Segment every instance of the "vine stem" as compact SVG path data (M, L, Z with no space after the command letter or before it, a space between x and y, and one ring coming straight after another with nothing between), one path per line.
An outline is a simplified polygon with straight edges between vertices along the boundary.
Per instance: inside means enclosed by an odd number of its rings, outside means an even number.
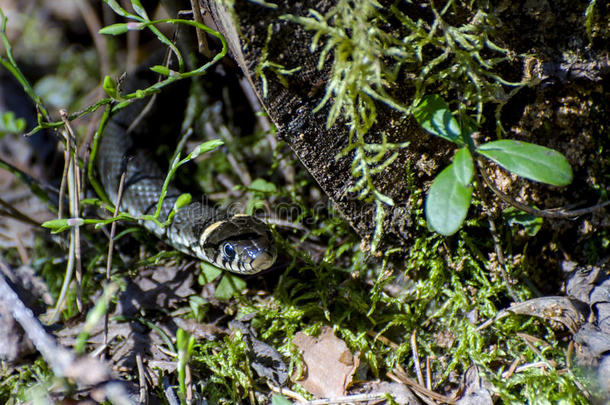
M594 212L610 205L610 200L608 200L590 207L574 210L567 210L564 208L557 208L542 210L537 209L515 200L494 186L492 182L482 169L479 174L485 183L492 191L496 195L503 201L512 206L522 211L538 217L560 219L568 219Z
M521 300L514 289L512 288L511 283L502 249L500 238L498 234L496 225L491 210L490 205L488 202L487 194L482 184L483 174L484 168L480 158L477 158L476 172L478 179L474 183L482 203L484 204L484 208L487 208L487 217L497 259L500 266L500 272L507 289L507 291L513 301L520 302Z

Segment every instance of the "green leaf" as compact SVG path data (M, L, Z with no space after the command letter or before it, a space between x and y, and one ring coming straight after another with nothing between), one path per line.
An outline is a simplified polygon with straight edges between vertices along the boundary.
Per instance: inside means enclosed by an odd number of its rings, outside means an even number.
M293 405L293 404L289 399L284 396L280 394L274 394L272 398L272 405Z
M464 186L469 186L472 180L474 171L473 159L468 149L465 147L460 149L459 149L454 158L452 164L454 167L453 169L457 180Z
M193 295L189 297L189 305L197 321L202 321L207 313L209 308L209 301L202 297L197 295Z
M118 24L113 24L102 28L98 31L100 34L111 35L120 35L126 33L129 29L127 24L125 23L116 23Z
M201 154L211 151L219 147L225 143L219 139L215 139L203 143L199 145L188 155L187 159L190 160L194 159Z
M210 283L216 279L222 272L222 270L215 266L209 263L201 262L200 265L202 271L200 274L198 281L200 285L204 285Z
M466 217L471 199L472 191L472 187L464 186L458 179L453 162L437 176L428 192L425 205L425 212L427 221L430 228L439 233L446 236L454 234L460 227Z
M180 328L179 328L176 333L176 348L180 351L184 351L188 359L189 352L188 351L192 337L189 333Z
M253 198L248 201L245 211L246 215L254 215L254 212L259 209L264 210L266 205L265 204L265 200L264 200L257 198Z
M558 152L552 149L530 143L512 140L500 140L481 145L477 148L477 152L517 175L528 179L556 186L564 186L572 183L572 170L570 165L566 158Z
M415 107L414 112L415 119L424 129L432 134L461 145L463 143L461 139L461 131L458 123L451 113L447 104L439 95L430 95L423 98L419 104Z
M171 72L170 69L165 66L161 65L155 65L149 68L151 70L156 73L167 76L170 76Z
M509 226L513 227L517 225L523 226L526 234L531 237L536 235L540 229L542 224L543 220L542 218L520 210L514 207L509 207L503 211L503 214L506 219Z
M248 188L251 190L260 192L269 193L274 193L277 191L277 187L272 183L260 178L258 178L253 181L252 182Z
M103 86L104 90L108 96L114 99L118 99L119 97L119 93L118 91L116 82L113 80L111 76L105 76L103 83Z
M17 118L14 112L10 111L6 111L1 115L0 124L0 136L9 133L18 134L24 131L26 124L25 119L21 118Z
M132 15L125 10L120 6L116 0L104 0L105 3L116 13L124 17L131 17Z
M85 220L82 218L75 217L77 218L64 218L52 220L47 221L41 224L45 228L51 229L52 233L59 233L64 231L72 227L81 226L85 224Z
M101 299L98 298L94 307L87 314L85 323L78 336L74 348L77 353L83 353L87 341L91 333L99 322L107 312L108 308L108 304L116 294L119 288L118 284L113 282L103 288L104 290Z
M140 1L141 0L131 0L131 3L134 10L139 16L145 18L143 19L149 20L148 16Z
M182 208L190 203L192 199L192 197L190 193L182 193L176 200L174 204L173 210L176 212Z
M216 289L215 293L215 297L220 300L224 300L229 299L234 295L240 294L246 287L246 282L239 277L233 274L229 273L225 273L219 283Z

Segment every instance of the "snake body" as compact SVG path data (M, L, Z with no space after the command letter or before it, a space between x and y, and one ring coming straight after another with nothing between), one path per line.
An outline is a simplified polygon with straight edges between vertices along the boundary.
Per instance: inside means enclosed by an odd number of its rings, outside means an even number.
M200 200L195 200L177 212L169 226L161 227L152 221L141 221L142 225L157 236L180 251L229 271L240 274L255 274L270 267L276 259L276 250L273 237L267 225L255 217L240 214L232 215L216 207L203 196ZM120 208L135 217L155 213L165 178L164 173L146 152L135 148L134 142L128 133L129 117L135 115L121 112L109 120L104 130L98 149L97 166L104 189L112 203L116 205L121 175L125 171L125 179ZM162 205L159 221L163 222L167 219L177 199L182 193L171 184Z

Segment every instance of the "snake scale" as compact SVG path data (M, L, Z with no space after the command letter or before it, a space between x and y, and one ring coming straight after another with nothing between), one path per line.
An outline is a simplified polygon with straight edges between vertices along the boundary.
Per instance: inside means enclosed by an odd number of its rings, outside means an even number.
M241 214L233 215L216 207L203 196L178 211L169 226L163 228L151 221L141 221L141 225L178 250L229 271L240 274L255 274L272 266L277 255L273 237L267 225L255 217ZM106 124L98 150L97 166L104 189L112 203L116 205L121 175L125 171L125 181L120 209L136 217L155 212L166 175L146 152L137 148L128 130L131 123L129 118L138 116L129 111L121 110ZM163 202L159 220L163 222L167 219L177 199L182 193L170 184Z

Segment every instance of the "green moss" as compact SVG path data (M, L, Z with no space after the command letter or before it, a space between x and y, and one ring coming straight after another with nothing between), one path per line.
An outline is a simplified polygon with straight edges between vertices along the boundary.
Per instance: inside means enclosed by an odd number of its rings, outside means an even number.
M265 71L267 69L273 72L284 87L288 87L288 83L284 76L290 75L300 70L302 67L297 67L292 69L288 69L282 65L271 61L268 58L268 46L273 33L273 25L269 23L267 31L267 37L261 55L259 62L255 69L254 74L255 77L261 80L261 89L263 98L267 98L268 82Z
M21 365L10 369L3 367L0 371L0 402L4 404L11 405L30 401L37 395L39 396L47 393L48 387L53 378L53 375L44 361L40 357L30 364Z

